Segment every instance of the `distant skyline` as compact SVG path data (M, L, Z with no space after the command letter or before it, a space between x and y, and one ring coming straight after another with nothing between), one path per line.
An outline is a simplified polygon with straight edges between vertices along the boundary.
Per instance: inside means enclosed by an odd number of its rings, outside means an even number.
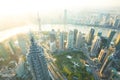
M104 8L119 7L120 0L1 0L0 3L0 14L1 16L8 15L16 15L28 13L36 12L38 11L42 13L43 14L48 14L48 12L55 11L57 11L65 9L69 9L80 10L89 9Z
M78 16L76 15L80 14L83 15L82 11L92 11L92 8L94 12L95 10L93 9L112 9L114 7L120 7L119 2L120 4L120 0L0 0L0 30L7 28L18 26L29 24L32 22L36 22L34 21L37 19L37 15L38 11L41 19L42 17L42 21L46 21L45 20L49 21L53 21L53 22L58 20L58 17L61 21L64 13L64 10L67 9L69 14ZM118 14L119 12L118 10L114 13ZM118 9L120 8L116 8L114 9ZM108 11L106 10L105 10L106 12ZM103 10L102 12L104 12Z

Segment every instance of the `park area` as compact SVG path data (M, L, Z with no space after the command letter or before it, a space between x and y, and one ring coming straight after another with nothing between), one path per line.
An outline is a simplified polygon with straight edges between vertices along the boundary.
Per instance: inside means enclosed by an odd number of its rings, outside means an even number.
M60 54L54 55L54 56L56 59L55 63L60 70L68 79L69 80L94 80L94 79L91 73L89 72L87 72L85 64L84 64L87 58L83 52L79 51L72 51L68 52L63 52Z

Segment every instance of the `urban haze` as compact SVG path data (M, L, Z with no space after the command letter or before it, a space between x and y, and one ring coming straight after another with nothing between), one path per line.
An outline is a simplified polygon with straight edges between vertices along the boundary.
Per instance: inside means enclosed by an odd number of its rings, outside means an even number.
M120 80L120 9L119 0L4 0L0 2L0 80Z

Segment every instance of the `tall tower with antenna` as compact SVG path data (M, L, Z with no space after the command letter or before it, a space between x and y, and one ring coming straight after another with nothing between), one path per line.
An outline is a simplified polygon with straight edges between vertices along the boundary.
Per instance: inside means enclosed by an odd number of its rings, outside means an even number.
M64 31L66 31L66 27L67 21L67 10L65 8L64 13Z
M38 32L40 36L41 38L42 36L41 32L42 34L41 27L41 20L39 15L39 11L37 14L37 17L38 25L39 29Z

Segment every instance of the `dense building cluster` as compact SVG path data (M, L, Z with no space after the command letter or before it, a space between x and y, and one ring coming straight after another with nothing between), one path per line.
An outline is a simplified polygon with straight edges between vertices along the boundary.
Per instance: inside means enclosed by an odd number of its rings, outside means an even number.
M108 36L104 36L103 37L102 32L98 32L95 36L94 32L95 34L95 29L93 28L92 27L89 33L86 37L80 32L76 29L74 31L70 30L68 33L68 34L63 33L65 32L60 32L60 35L57 36L61 36L59 38L59 44L58 49L56 46L56 49L61 50L59 49L68 50L83 50L85 52L89 47L89 50L88 50L90 58L93 59L93 63L95 59L99 61L96 63L93 64L98 66L96 66L98 71L97 70L97 75L102 79L112 79L117 78L113 76L115 75L119 75L120 66L119 65L120 46L120 33L114 30L110 30L107 35ZM64 37L66 34L67 36L66 40L65 39ZM116 71L116 73L113 73L112 70ZM117 37L113 37L116 35L117 35ZM65 45L65 42L63 41L67 41ZM87 49L85 48L86 46L87 44ZM65 46L65 47L63 46L64 44ZM108 77L111 76L113 77Z

